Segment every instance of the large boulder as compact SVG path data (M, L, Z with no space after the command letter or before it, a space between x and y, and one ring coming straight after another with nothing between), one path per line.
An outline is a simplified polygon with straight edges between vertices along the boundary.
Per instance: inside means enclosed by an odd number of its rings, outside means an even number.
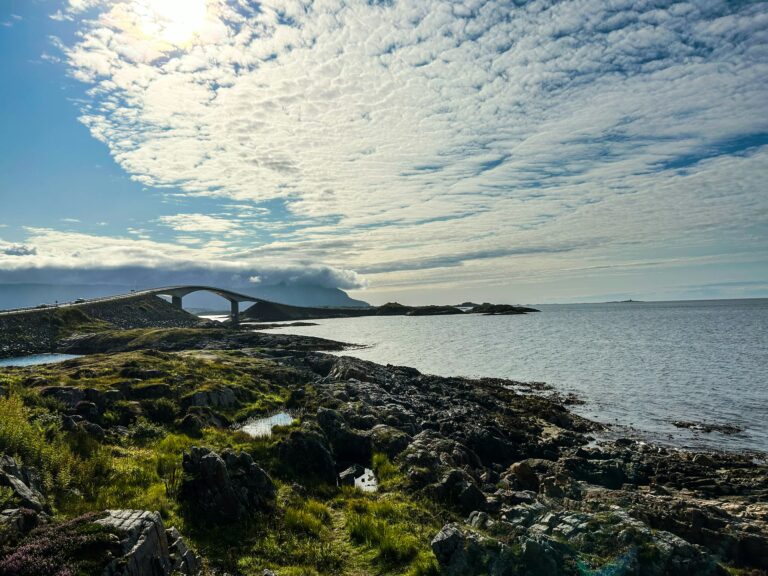
M54 574L58 576L78 574L92 574L107 576L200 576L200 562L193 552L188 549L179 534L173 529L166 531L161 518L157 512L138 510L111 510L98 514L88 514L60 523L53 523L40 514L34 521L39 525L21 539L10 553L0 558L0 574ZM28 522L30 512L3 511L0 524L7 518L14 524Z
M298 477L316 480L334 485L337 479L335 462L322 435L309 429L293 430L288 437L279 444L279 456L283 465L289 472Z
M186 545L178 532L173 528L166 531L160 515L155 512L132 510L108 510L106 517L96 520L96 523L106 527L119 536L122 556L113 560L103 572L101 576L169 576L174 573L188 576L195 576L200 573L201 568L199 559Z
M276 497L276 488L268 474L254 462L250 455L244 452L237 454L231 450L225 450L221 455L205 447L192 447L189 453L184 453L182 464L185 475L180 491L180 498L188 503L191 509L208 519L216 522L239 521L249 516L257 510L270 507Z
M209 390L197 391L183 398L181 402L183 407L199 406L203 407L222 408L227 409L240 407L240 403L233 389L227 386L221 386Z
M5 546L14 545L24 536L36 527L49 521L49 517L45 513L26 508L14 508L3 510L0 514L0 550Z
M39 512L45 508L45 498L42 493L39 475L35 469L27 466L19 466L11 456L3 455L0 458L0 486L5 486L10 488L13 492L15 498L20 502L23 507Z
M49 386L40 390L40 395L46 398L51 398L70 408L75 408L78 403L86 399L86 395L84 390L79 388L67 386Z
M524 461L520 461L511 465L508 472L515 478L516 482L521 489L536 492L538 491L540 482L537 475L529 463Z
M155 512L132 510L109 510L106 517L96 520L97 524L107 527L119 537L122 556L113 560L103 572L103 576L165 576L171 572L171 566L168 543L162 520L159 514Z
M337 460L360 462L370 461L372 454L372 447L371 438L368 433L359 431L352 428L347 424L344 418L338 411L325 408L319 408L317 414L317 421L328 439Z
M473 531L461 529L455 522L444 526L431 542L431 547L440 567L440 573L444 576L472 576L477 575L500 576L509 576L529 573L518 569L515 562L515 556L512 548L508 547L497 541L483 537ZM547 576L557 576L558 572L546 573Z
M373 451L386 454L389 458L393 459L407 448L411 440L411 436L394 427L383 424L378 424L373 427L370 432Z

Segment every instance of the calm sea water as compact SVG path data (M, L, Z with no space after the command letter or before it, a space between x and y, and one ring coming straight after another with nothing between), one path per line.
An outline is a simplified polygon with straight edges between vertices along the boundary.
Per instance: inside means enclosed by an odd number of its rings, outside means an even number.
M4 359L0 359L0 367L17 366L28 366L45 364L56 363L79 357L79 355L61 354L49 353L51 354L41 354L10 358Z
M282 332L323 337L370 347L344 353L376 362L412 366L424 372L440 375L487 376L548 383L562 393L575 392L585 403L572 409L592 419L617 426L619 432L633 434L659 442L694 448L768 451L768 299L751 300L563 305L540 306L541 313L513 316L374 317L320 320L318 326L280 328ZM698 421L710 424L734 424L744 428L744 432L732 435L683 430L671 425L674 420Z

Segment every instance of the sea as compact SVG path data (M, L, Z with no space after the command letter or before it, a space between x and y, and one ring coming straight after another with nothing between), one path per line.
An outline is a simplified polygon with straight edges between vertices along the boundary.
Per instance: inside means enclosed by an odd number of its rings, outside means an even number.
M462 315L458 316L380 317L316 320L317 326L293 326L275 329L281 332L322 337L363 346L342 353L378 363L412 366L425 373L447 376L494 377L527 382L544 382L561 395L574 394L581 403L569 406L575 413L608 425L606 434L625 436L686 449L752 452L763 458L768 451L768 299L548 305L535 306L541 312L510 316ZM705 431L712 426L737 428L738 432ZM680 428L674 423L688 422L693 428Z

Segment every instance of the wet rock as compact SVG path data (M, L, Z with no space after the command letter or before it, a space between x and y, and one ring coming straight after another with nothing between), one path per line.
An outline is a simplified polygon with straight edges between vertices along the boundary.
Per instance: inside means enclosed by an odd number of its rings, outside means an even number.
M183 455L182 467L185 475L180 488L180 497L193 510L211 521L221 522L242 520L257 510L272 507L276 494L276 489L269 475L253 461L250 455L244 452L237 454L231 450L226 450L220 455L206 447L194 447Z
M371 370L371 364L351 357L340 357L334 364L328 374L328 378L332 380L347 380L352 379L364 381L377 381L375 370Z
M696 454L693 459L692 462L701 466L708 468L713 468L715 465L713 458L706 454Z
M287 438L280 443L278 450L281 462L290 472L299 477L318 480L330 484L336 484L336 472L335 463L323 436L316 432L306 429L292 431Z
M41 484L39 475L34 468L25 466L19 466L13 458L7 455L2 455L0 458L0 486L4 486L9 487L22 506L33 510L37 512L43 511L45 507L45 498L41 491Z

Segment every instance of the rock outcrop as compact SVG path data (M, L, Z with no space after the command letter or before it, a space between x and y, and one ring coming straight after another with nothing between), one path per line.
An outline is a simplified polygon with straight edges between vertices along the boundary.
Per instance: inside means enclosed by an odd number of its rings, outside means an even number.
M0 574L53 574L60 576L75 574L91 574L107 576L198 576L201 572L201 560L188 548L176 529L166 530L159 513L140 510L110 510L99 514L89 514L59 523L50 522L46 517L33 517L27 512L4 511L0 516L0 528L9 524L20 528L20 532L29 532L15 542L13 551L0 559ZM32 531L28 529L30 523L34 524Z
M33 468L25 466L19 466L13 458L7 455L0 455L0 486L4 486L8 487L12 490L14 498L18 500L22 507L31 509L37 512L43 511L46 506L44 497L41 488L41 482L38 472Z
M231 450L225 450L221 455L205 447L192 447L190 451L183 455L184 478L180 490L180 497L193 512L204 517L208 520L219 523L243 520L258 510L262 510L271 506L276 496L276 488L268 474L254 462L251 456L244 452L237 454Z
M369 452L383 452L393 458L411 489L468 516L467 524L447 525L436 537L432 547L445 575L499 574L571 574L575 565L592 557L602 559L594 568L623 575L724 575L718 562L756 570L768 570L768 477L765 466L739 454L692 454L626 440L590 442L587 433L600 431L600 426L570 413L563 405L536 395L521 395L514 390L522 385L500 380L471 380L423 375L410 368L380 365L345 357L330 360L326 355L305 355L302 361L319 375L316 385L317 420L337 459L364 465ZM341 474L347 484L356 471L352 468Z
M95 523L105 527L118 536L121 555L110 562L103 572L101 576L169 576L173 574L188 576L197 576L202 569L199 559L186 545L182 537L175 528L165 529L160 515L155 512L132 510L109 510L103 518L98 519Z

